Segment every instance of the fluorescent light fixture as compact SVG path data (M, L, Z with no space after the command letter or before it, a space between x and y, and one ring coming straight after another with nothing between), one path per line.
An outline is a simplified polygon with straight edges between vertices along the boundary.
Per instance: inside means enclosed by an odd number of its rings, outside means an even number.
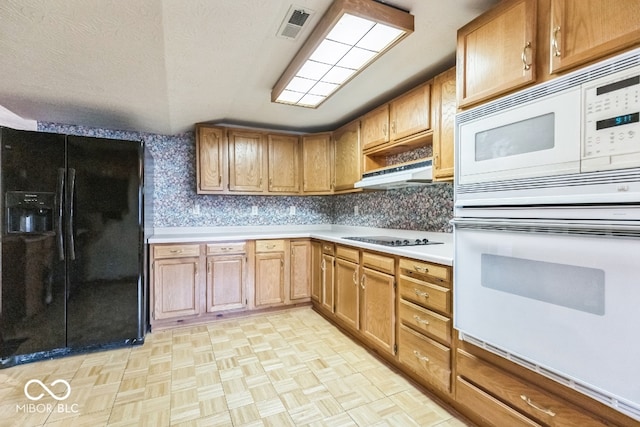
M414 26L413 15L385 4L372 0L336 0L322 18L273 88L271 95L272 102L316 108L338 89L385 52L402 39L413 32Z

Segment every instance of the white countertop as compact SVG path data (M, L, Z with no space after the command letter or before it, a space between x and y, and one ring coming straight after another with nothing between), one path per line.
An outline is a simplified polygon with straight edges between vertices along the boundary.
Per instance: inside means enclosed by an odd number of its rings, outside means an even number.
M453 265L453 237L452 233L430 232L380 228L331 225L311 225L307 226L292 225L288 226L257 226L235 227L190 227L156 228L153 235L147 240L149 244L166 243L207 242L272 239L313 238L406 257L433 262L449 266ZM409 239L426 238L434 242L443 242L443 244L433 245L394 247L373 244L345 239L345 237L378 236L382 235Z

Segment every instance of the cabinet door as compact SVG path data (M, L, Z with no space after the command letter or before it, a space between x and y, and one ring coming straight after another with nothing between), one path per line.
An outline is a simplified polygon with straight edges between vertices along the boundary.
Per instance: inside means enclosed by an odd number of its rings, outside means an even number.
M311 242L311 298L313 301L320 302L322 293L321 292L323 283L322 282L323 278L322 269L322 243L315 241Z
M457 38L458 106L464 106L493 97L535 81L536 18L537 0L506 0L460 29Z
M348 261L340 259L336 259L335 296L335 313L337 317L343 321L349 326L356 330L359 328L359 276L358 272L359 268L358 264Z
M367 268L362 268L362 276L360 280L362 301L361 308L361 321L360 328L364 335L375 345L390 354L394 354L395 336L395 305L394 276L386 274Z
M322 306L327 312L334 313L334 299L335 277L335 257L327 254L323 254L321 263L322 279L322 292L321 296Z
M229 138L228 146L229 154L229 191L254 192L261 192L264 190L263 181L263 172L265 168L263 162L263 138L262 134L253 132L233 131L229 131Z
M346 125L334 132L335 168L334 190L339 191L353 189L355 183L361 179L361 154L359 128L359 124L357 121Z
M199 295L200 291L198 270L199 258L195 257L185 257L187 258L165 259L158 260L153 263L154 271L154 287L153 291L154 311L153 315L154 319L167 319L195 315L199 314Z
M257 306L280 304L284 303L284 253L280 252L273 252L269 253L260 253L256 254L255 276L255 302Z
M198 185L197 189L198 193L220 192L224 190L226 185L226 175L225 171L227 163L225 153L224 130L220 128L199 127L197 131L197 179Z
M431 128L430 97L431 84L423 84L400 97L390 103L390 118L391 140L396 140L413 135L417 133L425 131Z
M290 299L293 300L310 297L311 285L311 243L308 241L291 241L290 245L291 249L291 263L290 286Z
M299 157L298 150L299 140L297 136L283 135L268 135L268 177L269 175L268 188L269 192L282 192L295 193L299 192L300 187L299 178Z
M303 192L314 192L327 193L331 191L332 187L333 168L331 139L329 133L321 134L305 136L302 141L303 163Z
M213 312L223 310L245 308L245 273L246 257L243 253L242 254L228 255L211 256L207 258L207 279L206 296L207 300L206 307L207 312Z
M456 69L454 67L434 78L432 98L433 102L434 131L433 136L433 159L434 167L433 172L435 180L452 180L454 175L454 134L456 107Z
M631 46L640 42L640 2L636 0L551 0L550 39L550 73L554 73L572 68L589 61Z
M361 127L362 149L367 150L390 141L389 122L389 105L386 104L368 113L361 118Z

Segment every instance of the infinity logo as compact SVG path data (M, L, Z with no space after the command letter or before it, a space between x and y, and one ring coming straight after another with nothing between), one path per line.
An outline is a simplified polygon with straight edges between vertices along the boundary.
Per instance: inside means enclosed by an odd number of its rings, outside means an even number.
M64 384L67 388L66 393L61 397L59 397L54 393L41 381L36 379L32 379L27 382L24 387L24 393L27 398L34 401L42 399L45 393L41 393L35 397L29 394L28 389L29 385L33 383L39 384L50 396L59 401L64 400L68 398L71 392L71 388L69 383L62 379L58 379L54 381L50 384L52 387L60 383Z

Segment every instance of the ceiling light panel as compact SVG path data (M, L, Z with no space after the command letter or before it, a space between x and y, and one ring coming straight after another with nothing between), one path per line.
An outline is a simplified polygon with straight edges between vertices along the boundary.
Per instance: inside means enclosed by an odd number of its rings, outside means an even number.
M317 107L375 59L413 31L413 16L408 13L373 0L336 0L325 14L278 81L272 90L272 101L276 102L313 108Z

